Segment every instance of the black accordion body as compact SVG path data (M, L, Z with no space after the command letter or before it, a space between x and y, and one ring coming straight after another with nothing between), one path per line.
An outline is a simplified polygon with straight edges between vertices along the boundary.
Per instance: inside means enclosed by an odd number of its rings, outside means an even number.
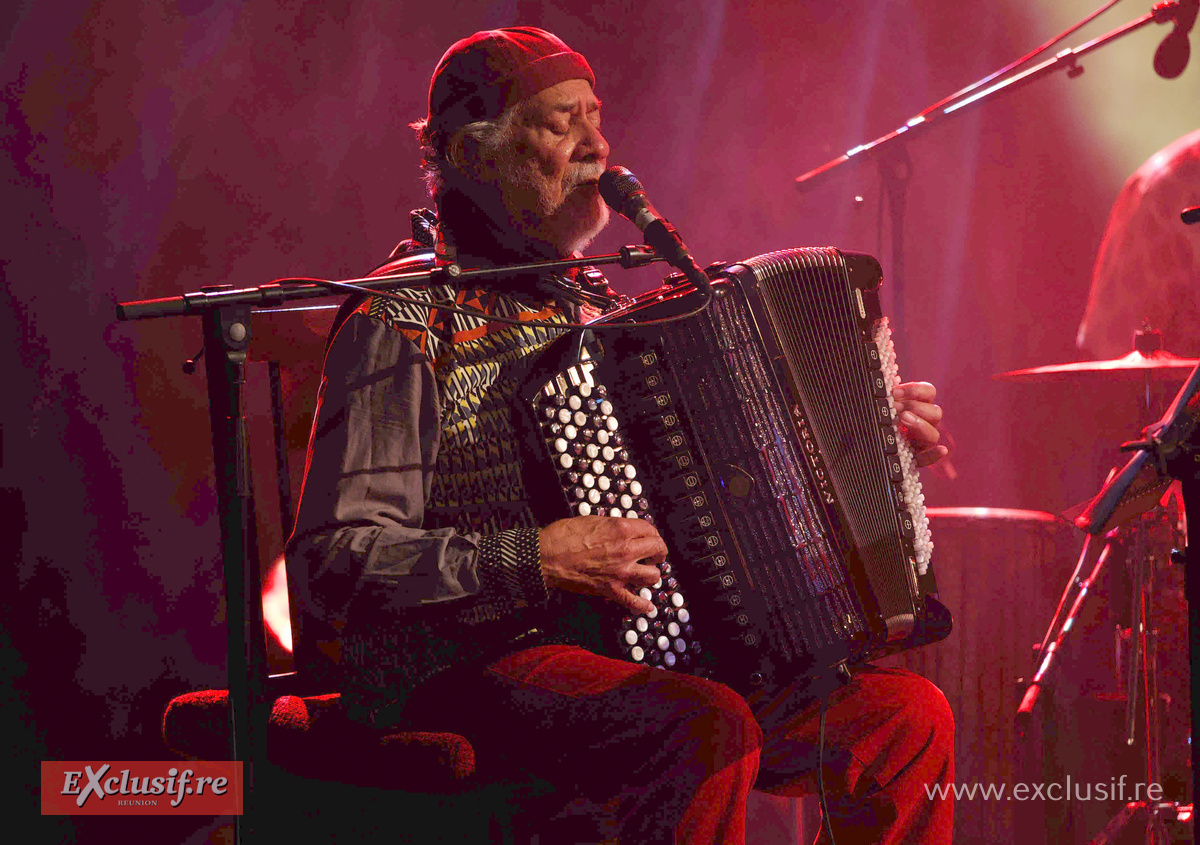
M581 618L613 656L716 678L742 691L810 676L943 638L950 632L950 615L936 600L929 531L912 452L895 427L890 391L899 380L890 333L879 303L880 266L873 258L822 247L772 253L711 270L715 298L703 313L656 326L569 335L547 350L521 392L528 430L525 476L542 519L594 514L653 520L670 550L660 583L642 593L657 605L653 615L624 617L612 602L592 602ZM597 322L637 323L688 314L702 299L692 286L675 277Z

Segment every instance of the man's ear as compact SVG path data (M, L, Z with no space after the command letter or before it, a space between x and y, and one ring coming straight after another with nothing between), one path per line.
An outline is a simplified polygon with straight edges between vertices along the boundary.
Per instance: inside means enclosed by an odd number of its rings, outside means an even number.
M446 159L453 168L474 181L480 181L480 141L464 130L459 130L452 135L446 147Z
M446 156L448 162L459 172L470 180L480 184L493 184L498 181L502 169L495 152L489 152L487 147L475 133L465 129L454 134L447 145Z

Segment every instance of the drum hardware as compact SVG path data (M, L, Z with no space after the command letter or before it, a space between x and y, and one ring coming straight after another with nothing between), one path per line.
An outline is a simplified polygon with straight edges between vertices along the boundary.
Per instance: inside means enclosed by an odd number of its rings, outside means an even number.
M1129 657L1124 678L1126 709L1124 740L1127 745L1136 744L1138 701L1159 701L1157 635L1150 612L1155 594L1155 577L1160 561L1175 562L1187 558L1152 533L1167 519L1164 507L1173 478L1180 479L1185 510L1200 506L1200 457L1196 445L1197 427L1195 397L1200 386L1200 368L1193 366L1191 374L1160 421L1144 429L1145 439L1121 445L1123 450L1137 452L1124 468L1111 474L1099 494L1085 506L1073 522L1088 534L1076 566L1038 652L1039 665L1017 711L1018 731L1024 735L1065 643L1118 538L1127 539L1131 547L1131 569ZM1146 784L1162 783L1162 742L1159 706L1143 708L1143 744ZM1168 842L1165 820L1170 817L1191 819L1190 809L1162 801L1146 814L1146 842L1155 845ZM1093 842L1107 843L1139 813L1152 808L1127 805ZM1169 363L1108 368L1120 372L1131 370L1141 373L1148 384L1154 372L1181 368ZM1197 602L1193 577L1188 581L1190 642L1196 640ZM1060 367L1053 374L1106 371L1102 368ZM1148 353L1136 348L1133 352L1149 360L1162 355L1152 347ZM1060 625L1058 621L1072 593L1071 609ZM1138 335L1153 337L1154 333L1147 329ZM1193 693L1192 710L1194 724L1196 697ZM1145 413L1150 413L1148 389ZM1087 580L1079 578L1091 566ZM1042 372L1025 377L1044 378Z

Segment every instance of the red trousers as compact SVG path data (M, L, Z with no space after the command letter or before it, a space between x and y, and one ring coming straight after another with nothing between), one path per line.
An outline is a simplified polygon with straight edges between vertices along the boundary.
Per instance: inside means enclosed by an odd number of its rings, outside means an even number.
M815 794L819 704L801 688L754 694L747 700L725 686L707 680L606 658L572 646L540 646L509 655L477 674L427 685L416 695L411 712L427 730L450 730L466 736L479 751L480 765L503 777L518 769L554 786L554 796L538 806L535 826L545 843L627 842L696 845L744 842L746 798L752 787L783 795ZM953 800L929 797L928 788L953 781L953 720L943 695L929 682L906 671L864 667L829 697L825 720L824 781L834 835L839 843L951 843Z

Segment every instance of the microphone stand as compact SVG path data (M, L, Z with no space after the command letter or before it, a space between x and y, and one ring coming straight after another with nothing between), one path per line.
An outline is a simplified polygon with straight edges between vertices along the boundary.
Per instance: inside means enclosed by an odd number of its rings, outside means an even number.
M857 145L841 155L795 178L795 186L801 192L805 192L827 180L832 173L847 164L860 163L872 158L878 161L887 198L891 224L893 316L897 336L903 339L905 288L903 250L903 221L911 164L905 145L906 141L924 134L930 127L953 115L979 105L1004 92L1025 86L1056 71L1065 70L1071 79L1084 72L1078 61L1084 56L1151 23L1169 23L1187 15L1180 0L1166 0L1153 6L1152 11L1123 26L1072 49L1067 49L1024 71L987 85L997 74L993 73L959 92L928 107L896 129L874 140Z
M236 289L231 285L215 285L173 297L118 303L115 314L120 321L187 315L201 316L204 344L200 354L185 364L185 371L194 372L197 357L205 357L226 603L227 633L227 670L230 701L230 759L246 763L242 815L235 818L235 842L243 842L254 821L250 791L256 763L270 771L266 750L266 730L271 704L264 697L266 664L260 578L257 568L247 563L259 559L243 393L250 342L252 309L286 301L322 297L337 293L328 285L307 282L293 285L275 283ZM352 280L356 286L379 291L438 282L454 282L536 272L543 273L580 267L618 264L627 269L665 260L648 246L623 246L618 253L582 258L517 264L501 267L463 270L456 263L429 270Z

